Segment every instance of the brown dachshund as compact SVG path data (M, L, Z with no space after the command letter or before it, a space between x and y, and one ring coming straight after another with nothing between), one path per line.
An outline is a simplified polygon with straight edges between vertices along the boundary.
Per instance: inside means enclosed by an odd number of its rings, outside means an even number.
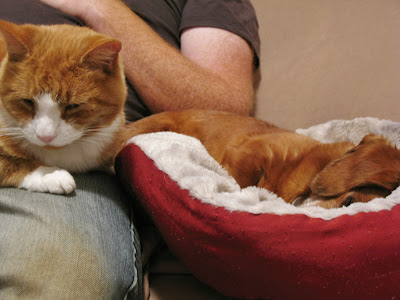
M275 126L257 119L223 112L192 110L176 112L166 112L153 115L128 125L126 134L130 137L140 134L164 131L171 131L191 136L200 140L211 156L222 165L241 187L254 186L265 188L283 198L286 202L299 206L316 205L328 208L347 206L354 202L366 202L378 197L385 197L399 185L400 171L400 151L385 138L372 135L366 135L358 146L348 142L324 144L313 139Z

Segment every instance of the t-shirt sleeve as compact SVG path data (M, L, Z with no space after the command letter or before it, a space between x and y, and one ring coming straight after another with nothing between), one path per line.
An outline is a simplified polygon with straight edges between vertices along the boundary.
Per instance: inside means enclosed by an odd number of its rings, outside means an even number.
M258 24L254 8L248 0L188 0L183 10L182 15L181 27L180 28L181 32L185 29L192 27L214 27L230 31L244 38L250 45L253 49L255 56L254 62L256 67L259 65L260 41L258 30Z

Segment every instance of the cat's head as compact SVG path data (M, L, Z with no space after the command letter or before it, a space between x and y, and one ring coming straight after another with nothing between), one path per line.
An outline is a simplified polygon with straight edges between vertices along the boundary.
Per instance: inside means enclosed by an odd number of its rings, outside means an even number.
M6 134L14 138L37 146L52 147L63 147L80 139L90 138L90 136L99 132L102 128L111 126L120 127L124 125L124 105L127 93L120 55L121 45L119 41L97 33L87 28L67 25L38 26L34 25L18 25L0 20L0 50L5 49L0 69L0 136Z

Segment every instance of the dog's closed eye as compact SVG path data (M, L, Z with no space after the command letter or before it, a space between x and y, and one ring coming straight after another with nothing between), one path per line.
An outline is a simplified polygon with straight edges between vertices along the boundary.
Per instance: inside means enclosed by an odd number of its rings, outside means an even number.
M368 202L376 198L382 198L388 196L391 192L390 190L377 186L366 186L364 187L360 187L356 188L349 192L344 194L344 195L338 197L339 201L340 204L341 202L341 206L347 207L354 203L359 202Z
M351 205L351 204L355 202L355 200L353 196L347 196L345 199L345 200L342 205L343 206L347 207Z
M338 195L329 197L324 197L314 194L306 199L300 199L296 206L320 206L326 208L333 208L346 207L350 206L355 203L360 202L368 202L376 198L383 198L389 195L391 192L390 190L377 186L366 186L364 187L358 187L350 191L343 194Z

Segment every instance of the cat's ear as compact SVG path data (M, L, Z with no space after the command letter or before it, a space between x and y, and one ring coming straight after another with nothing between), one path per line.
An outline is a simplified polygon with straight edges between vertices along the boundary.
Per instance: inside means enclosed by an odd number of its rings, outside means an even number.
M0 21L0 35L3 36L6 43L6 46L10 61L19 61L23 59L29 52L30 43L32 36L34 33L31 27L23 26L1 20Z
M122 49L122 45L120 41L112 39L108 39L110 40L105 40L95 43L83 57L83 63L91 68L95 69L99 69L107 72L111 72L118 63L118 59L119 53Z

